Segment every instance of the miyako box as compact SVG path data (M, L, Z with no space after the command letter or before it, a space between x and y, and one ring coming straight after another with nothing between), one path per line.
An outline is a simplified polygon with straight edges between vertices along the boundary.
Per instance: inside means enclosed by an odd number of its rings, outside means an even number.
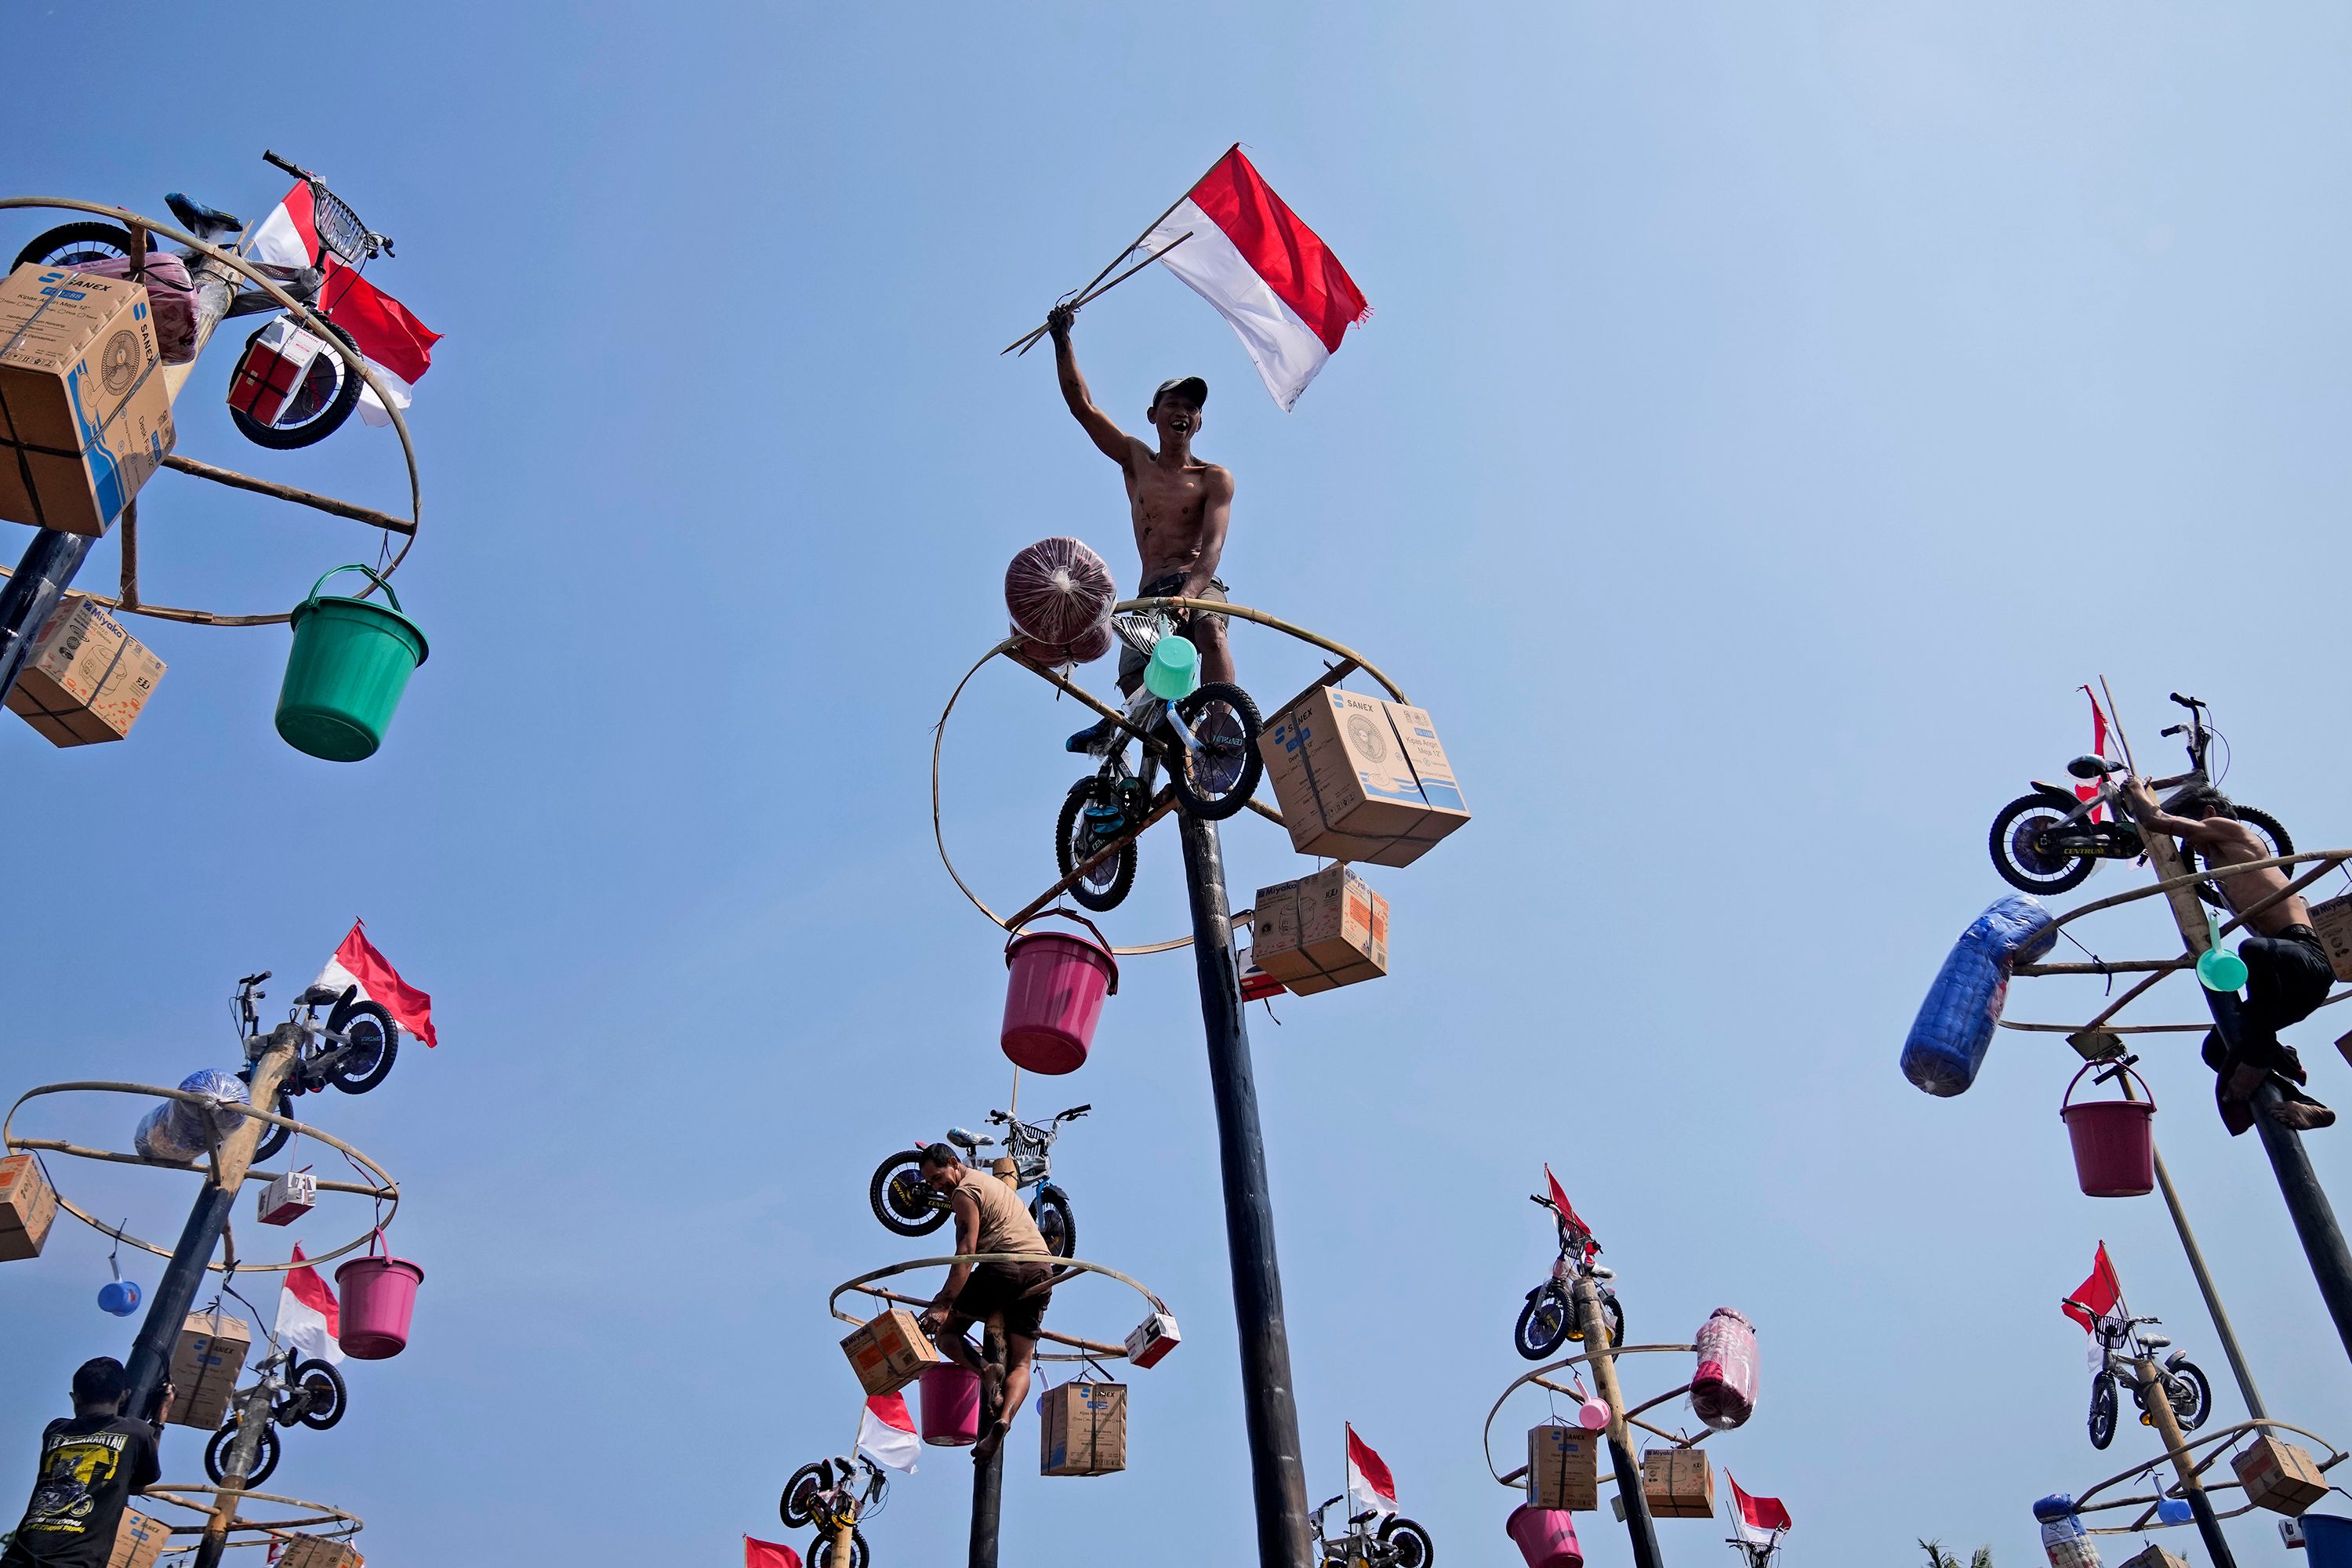
M1255 902L1250 953L1253 965L1301 996L1385 975L1388 966L1389 903L1347 865L1338 865L1302 879L1259 889Z
M37 1155L27 1152L0 1158L0 1261L31 1258L39 1255L59 1209L57 1194Z
M0 281L0 519L92 537L100 536L174 447L175 431L146 289L139 283L27 264Z
M134 724L166 668L163 661L85 595L66 595L40 632L15 687L8 691L5 704L55 745L64 747L121 740Z
M1318 684L1292 700L1267 722L1258 742L1295 849L1303 854L1396 867L1408 865L1471 816L1426 710Z

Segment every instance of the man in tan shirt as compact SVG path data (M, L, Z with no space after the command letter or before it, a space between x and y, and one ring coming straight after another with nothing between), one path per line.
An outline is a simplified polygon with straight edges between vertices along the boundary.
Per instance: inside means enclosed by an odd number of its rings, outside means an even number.
M935 1142L923 1152L920 1168L926 1183L951 1200L958 1255L1016 1254L1035 1256L1037 1262L957 1263L920 1321L945 1355L983 1379L982 1415L988 1424L973 1451L976 1462L994 1455L1029 1390L1033 1358L1043 1317L1050 1298L1051 1250L1009 1182L964 1165L953 1145ZM971 1325L994 1320L1001 1327L1007 1351L1003 1372L984 1363L964 1335Z

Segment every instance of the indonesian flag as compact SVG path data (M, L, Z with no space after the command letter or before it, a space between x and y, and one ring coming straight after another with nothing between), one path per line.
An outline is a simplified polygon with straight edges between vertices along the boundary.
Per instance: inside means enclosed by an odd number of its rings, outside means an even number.
M856 1447L880 1465L909 1474L916 1470L920 1444L914 1422L902 1394L868 1397L862 1417Z
M364 935L362 921L357 921L312 984L339 992L356 984L361 997L386 1006L399 1026L431 1047L437 1042L430 1014L431 995L405 983Z
M1591 1228L1575 1212L1560 1184L1546 1162L1545 1170L1550 1195L1565 1225L1591 1236ZM1588 1239L1587 1257L1599 1251L1598 1244Z
M1265 182L1236 144L1145 237L1141 248L1158 251L1190 235L1160 258L1163 265L1203 298L1233 326L1277 405L1287 412L1340 343L1345 331L1370 314L1366 300L1336 257Z
M2089 688L2085 685L2080 688L2090 701L2094 722L2094 754L2109 761L2107 752L2109 727L2107 719ZM2076 782L2074 792L2077 798L2085 802L2095 799L2099 792L2096 781ZM2090 815L2090 821L2104 820L2105 808L2099 805Z
M413 385L429 369L432 347L442 336L426 328L394 299L373 286L335 255L320 250L314 222L314 200L309 182L299 182L266 220L252 234L246 248L249 258L293 267L322 266L326 276L314 307L348 332L397 407L405 409L412 402ZM358 407L364 421L375 426L389 425L390 417L373 389L363 385Z
M1792 1522L1783 1504L1777 1499L1752 1497L1740 1489L1727 1469L1726 1479L1730 1489L1732 1502L1731 1523L1736 1540L1747 1544L1767 1546L1773 1544L1779 1534L1792 1530Z
M307 1355L337 1363L345 1358L339 1343L339 1304L331 1289L314 1268L302 1262L304 1255L298 1241L291 1255L299 1266L287 1272L278 1308L274 1331L281 1342Z
M743 1538L745 1545L745 1568L803 1568L803 1559L790 1545L761 1541L749 1537L747 1533Z
M1398 1510L1392 1477L1384 1460L1355 1434L1350 1424L1347 1426L1347 1485L1351 1517L1368 1511L1391 1515Z
M2103 1241L2098 1244L2092 1275L2062 1302L2062 1311L2079 1323L2091 1337L2088 1349L2089 1364L2094 1373L2104 1371L2105 1349L2099 1331L2103 1324L2111 1330L2119 1326L2126 1313L2119 1279Z

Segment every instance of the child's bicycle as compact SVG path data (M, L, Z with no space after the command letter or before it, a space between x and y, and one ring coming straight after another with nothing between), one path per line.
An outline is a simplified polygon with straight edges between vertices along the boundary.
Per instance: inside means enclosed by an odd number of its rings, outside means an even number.
M1079 1105L1058 1113L1044 1125L1022 1123L1003 1110L991 1110L988 1121L1007 1126L1003 1147L1013 1163L1016 1191L1029 1190L1029 1212L1054 1257L1075 1258L1075 1217L1067 1194L1051 1181L1050 1150L1063 1123L1088 1114L1091 1105ZM869 1201L877 1218L894 1233L910 1237L929 1235L945 1224L951 1211L951 1200L929 1187L920 1169L920 1147L892 1153L877 1168L869 1183ZM945 1141L965 1151L967 1163L979 1166L979 1150L997 1142L958 1128L950 1128Z
M2103 1322L2097 1331L2103 1367L2094 1374L2088 1426L2090 1440L2095 1449L2105 1449L2115 1437L2119 1408L2118 1380L2131 1388L2144 1425L2152 1424L2147 1409L2147 1394L2139 1384L2137 1363L2141 1359L2152 1360L2171 1342L2166 1335L2139 1333L2139 1326L2159 1323L2155 1317L2130 1317L2112 1325ZM2179 1350L2158 1363L2158 1379L2183 1432L2198 1430L2210 1416L2212 1406L2211 1390L2207 1376Z
M1344 1496L1331 1498L1313 1511L1313 1519L1320 1563L1328 1568L1427 1568L1433 1559L1433 1542L1423 1526L1401 1515L1367 1510L1346 1520L1342 1534L1327 1537L1323 1521L1328 1511L1346 1500Z
M1624 1343L1623 1312L1608 1281L1613 1280L1613 1271L1592 1261L1601 1250L1588 1230L1546 1194L1530 1194L1530 1199L1554 1215L1559 1235L1559 1253L1546 1281L1530 1290L1515 1329L1514 1346L1526 1360L1541 1361L1554 1354L1566 1341L1583 1342L1586 1331L1576 1300L1574 1283L1580 1271L1594 1278L1612 1344Z
M1152 805L1160 768L1167 766L1169 785L1184 810L1203 820L1223 820L1244 809L1260 781L1264 766L1257 742L1263 721L1249 694L1230 682L1210 682L1171 702L1140 687L1126 702L1126 729L1107 721L1071 739L1071 748L1103 759L1097 772L1073 784L1059 812L1055 834L1059 875L1066 877L1102 855L1068 889L1081 906L1098 912L1117 908L1131 889L1138 864L1137 846L1131 839L1108 856L1101 851L1146 818ZM1158 610L1113 617L1115 634L1148 659L1161 639L1173 632L1174 619ZM1137 733L1144 738L1139 771L1129 770L1127 748Z
M274 1111L291 1119L291 1097L332 1087L348 1094L364 1094L383 1082L397 1056L398 1028L388 1008L358 996L356 985L341 992L313 985L299 995L289 1019L305 1034L295 1066L281 1082ZM250 1084L254 1065L267 1045L268 1034L260 1028L257 1003L267 998L258 984L271 977L271 971L242 977L236 998L239 1029L247 1061L237 1075ZM253 1155L257 1162L273 1157L291 1139L290 1128L268 1124ZM322 1005L331 1008L323 1025L318 1021L317 1011Z
M868 1568L868 1547L856 1525L879 1513L887 1489L887 1471L861 1453L854 1459L840 1456L806 1464L792 1475L780 1501L780 1513L784 1524L793 1530L815 1525L819 1532L807 1557L811 1568ZM835 1558L835 1540L845 1524L852 1529L848 1563L837 1563ZM862 1492L857 1486L860 1470L866 1478Z
M235 1394L227 1419L207 1444L203 1458L206 1474L215 1487L225 1482L226 1451L244 1424L261 1422L251 1466L243 1484L249 1489L262 1485L275 1469L281 1456L281 1444L275 1427L290 1427L298 1424L317 1430L330 1429L341 1420L347 1406L347 1388L335 1365L322 1359L296 1360L293 1349L281 1346L256 1365L257 1382Z

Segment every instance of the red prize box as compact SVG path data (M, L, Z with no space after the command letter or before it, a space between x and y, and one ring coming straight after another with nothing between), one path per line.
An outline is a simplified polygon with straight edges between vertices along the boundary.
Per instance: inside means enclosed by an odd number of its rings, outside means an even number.
M1154 1312L1126 1337L1125 1347L1129 1364L1140 1368L1152 1367L1181 1341L1176 1320L1164 1310Z
M317 1186L315 1177L306 1172L290 1172L278 1176L260 1191L257 1199L257 1219L263 1225L282 1226L290 1224L308 1214L315 1205Z
M326 346L322 341L282 318L272 324L249 344L233 374L226 398L229 405L263 425L273 424L308 373L315 358Z

